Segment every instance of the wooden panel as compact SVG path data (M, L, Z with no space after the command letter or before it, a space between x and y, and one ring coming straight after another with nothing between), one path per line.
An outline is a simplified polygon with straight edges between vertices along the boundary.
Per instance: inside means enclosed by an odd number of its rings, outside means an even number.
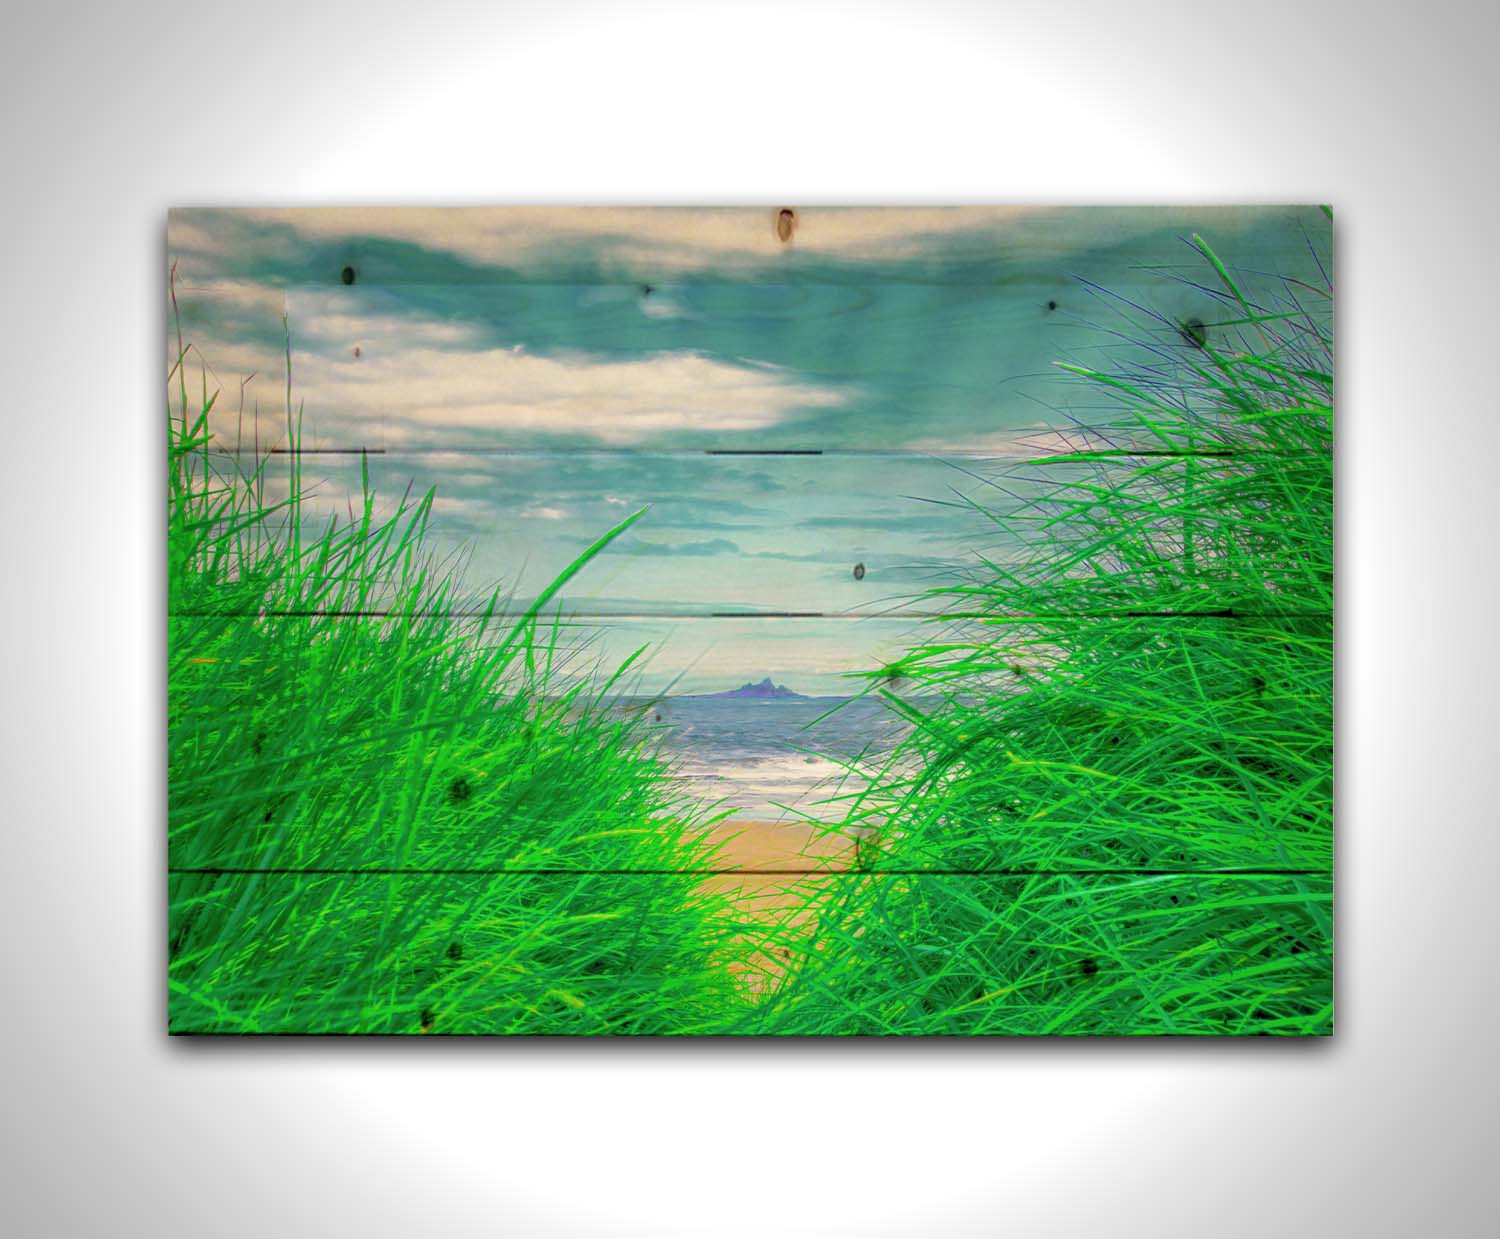
M172 719L182 755L173 770L171 863L184 868L294 869L470 866L487 869L593 869L628 866L597 839L628 840L636 858L663 808L631 807L584 779L601 732L627 725L674 785L682 816L695 806L749 820L849 822L878 839L863 860L869 868L997 870L1327 868L1331 856L1329 742L1331 620L1069 619L1030 625L915 623L910 618L561 621L517 643L512 625L352 617L266 620L229 616L174 621L168 654L174 686L194 707ZM436 676L467 655L461 637L478 650L509 649L499 697L441 696L424 703L420 727L400 725L404 677ZM709 697L765 678L801 697L742 702ZM1036 687L1074 679L1102 661L1117 669L1113 678L1064 693ZM399 797L360 771L407 771ZM350 684L336 699L324 699L319 686L337 675ZM948 692L981 704L952 717ZM611 679L609 703L578 712Z
M1279 462L1280 487L1264 493L1256 460L1119 457L1075 461L842 453L785 456L595 452L547 453L402 453L273 458L260 482L266 503L282 503L299 477L305 542L334 522L346 527L369 505L377 522L414 507L431 491L423 549L438 565L462 565L467 588L451 605L476 610L498 588L504 613L522 613L593 544L626 519L639 517L567 584L554 603L573 615L642 615L1033 613L1101 614L1137 611L1148 578L1152 612L1327 612L1332 584L1318 567L1317 547L1294 544L1296 485L1326 479L1327 463L1314 458ZM1039 555L1065 566L1047 573L1064 587L1025 591L1026 565ZM1088 520L1105 488L1123 495L1104 534ZM392 604L389 569L362 598L368 609ZM1101 569L1118 573L1080 588L1080 574ZM999 570L1016 574L1014 588L997 586ZM242 460L219 465L225 476L249 466ZM223 605L242 606L236 587Z
M279 286L317 284L389 287L416 284L495 285L542 283L632 284L703 280L865 285L891 281L969 286L1008 282L1026 264L1112 250L1170 255L1176 239L1196 232L1215 233L1243 252L1250 244L1265 270L1306 261L1309 236L1326 247L1331 222L1314 206L1057 208L1020 206L892 207L805 206L789 203L796 216L789 240L777 236L779 207L663 208L576 207L173 209L168 218L168 253L182 260L185 273ZM1131 263L1123 257L1109 272L1129 274Z
M869 875L846 870L819 879L832 893L824 925L765 930L763 900L748 898L709 934L680 916L681 888L653 875L614 876L606 881L586 875L175 875L169 879L169 1029L172 1033L649 1034L661 1032L1024 1035L1298 1034L1331 1032L1332 887L1326 876L1073 876ZM723 959L773 959L780 978L819 963L840 978L838 994L811 991L797 1005L756 1009L733 999L744 977L702 968L704 953ZM856 940L835 910L873 886Z
M209 450L173 476L168 692L172 1027L177 1032L1319 1033L1331 1028L1331 338L1326 217L1295 208L755 210L185 211L169 220L176 311L168 331L169 366L186 339L189 419L216 386ZM1186 240L1203 231L1228 265Z
M1056 362L1109 365L1130 339L1170 357L1193 352L1190 323L1221 353L1253 345L1241 311L1222 286L1201 279L1201 260L1181 240L1204 227L1252 243L1256 267L1312 287L1326 282L1316 250L1327 246L1327 221L1314 210L1124 210L1102 231L1099 213L998 209L918 211L821 209L802 214L792 243L778 242L767 211L173 212L168 240L183 295L215 298L230 310L192 324L189 336L214 363L229 402L250 370L269 377L284 350L283 308L293 348L294 394L318 432L303 445L349 449L383 444L409 449L610 447L1006 451L1021 437L1101 420L1118 411L1100 390L1057 374ZM358 225L396 230L379 242L347 230Z

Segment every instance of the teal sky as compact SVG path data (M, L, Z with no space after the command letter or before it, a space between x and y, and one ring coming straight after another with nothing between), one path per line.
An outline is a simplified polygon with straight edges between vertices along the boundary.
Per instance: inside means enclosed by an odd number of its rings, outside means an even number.
M564 601L587 657L614 658L647 641L655 650L641 687L714 690L768 674L806 693L841 692L839 676L894 654L911 631L921 589L985 556L1015 554L1014 540L954 504L983 499L1017 457L1065 442L1079 443L1113 407L1054 363L1110 364L1184 346L1174 324L1196 318L1217 334L1230 316L1186 239L1198 232L1255 287L1290 278L1321 286L1330 261L1329 223L1316 208L826 209L802 211L791 243L775 238L774 213L761 210L173 211L167 232L185 335L221 393L214 431L223 448L285 439L285 317L306 448L373 448L372 481L387 506L412 486L433 488L439 549L466 548L474 585L496 584L521 604L605 530L644 506L649 512L569 589ZM319 504L341 512L358 477L356 459L330 453L303 459ZM754 612L817 612L826 618L749 621L721 617ZM773 450L822 455L709 455Z

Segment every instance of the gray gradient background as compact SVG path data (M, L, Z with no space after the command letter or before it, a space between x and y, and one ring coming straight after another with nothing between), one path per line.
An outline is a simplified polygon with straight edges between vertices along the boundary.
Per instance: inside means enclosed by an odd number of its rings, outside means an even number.
M3 1221L17 1235L1075 1235L1451 1234L1486 1231L1494 1140L1495 916L1494 400L1495 16L1483 6L1272 3L824 4L263 3L34 6L2 20L4 424L4 820L0 859L5 970ZM1339 1034L1325 1043L827 1043L182 1042L164 1037L164 819L160 313L165 208L174 203L1332 201L1339 215Z

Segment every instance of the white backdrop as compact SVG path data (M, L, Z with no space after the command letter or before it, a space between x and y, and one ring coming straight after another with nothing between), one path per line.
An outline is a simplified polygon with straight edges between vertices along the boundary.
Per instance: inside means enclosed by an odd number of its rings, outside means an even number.
M1485 5L1141 3L582 3L143 3L51 3L3 18L3 333L4 763L4 1211L15 1234L292 1235L750 1235L1458 1233L1483 1229L1496 1075L1488 1047L1496 1013L1493 586L1494 400L1495 18ZM172 204L1330 201L1337 211L1339 306L1339 1034L1326 1043L757 1043L169 1042L164 1033L164 656L160 332L165 210Z

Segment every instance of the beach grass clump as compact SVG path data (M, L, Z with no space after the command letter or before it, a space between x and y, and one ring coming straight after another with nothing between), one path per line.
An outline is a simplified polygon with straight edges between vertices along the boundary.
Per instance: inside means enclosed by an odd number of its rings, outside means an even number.
M169 1025L173 1032L682 1033L717 1029L741 1004L717 956L737 927L727 901L702 890L703 835L640 722L608 707L611 682L559 668L556 635L542 616L551 598L635 518L595 542L522 616L502 616L497 594L475 611L461 579L424 550L432 495L403 497L385 510L364 479L362 502L344 517L314 518L304 499L296 415L288 408L288 452L221 452L208 431L213 393L190 399L179 346L169 407L168 544Z
M1017 563L998 553L925 599L940 614L932 638L871 677L871 685L912 728L880 779L855 804L850 817L883 825L879 853L821 912L821 938L767 1017L783 1031L933 1034L1322 1034L1332 1031L1332 291L1281 280L1252 293L1198 237L1193 241L1224 312L1192 329L1142 310L1133 350L1112 370L1069 368L1116 401L1117 416L1078 431L1076 449L993 472L993 502L968 501L971 516L1009 546L1019 537L1029 550Z

